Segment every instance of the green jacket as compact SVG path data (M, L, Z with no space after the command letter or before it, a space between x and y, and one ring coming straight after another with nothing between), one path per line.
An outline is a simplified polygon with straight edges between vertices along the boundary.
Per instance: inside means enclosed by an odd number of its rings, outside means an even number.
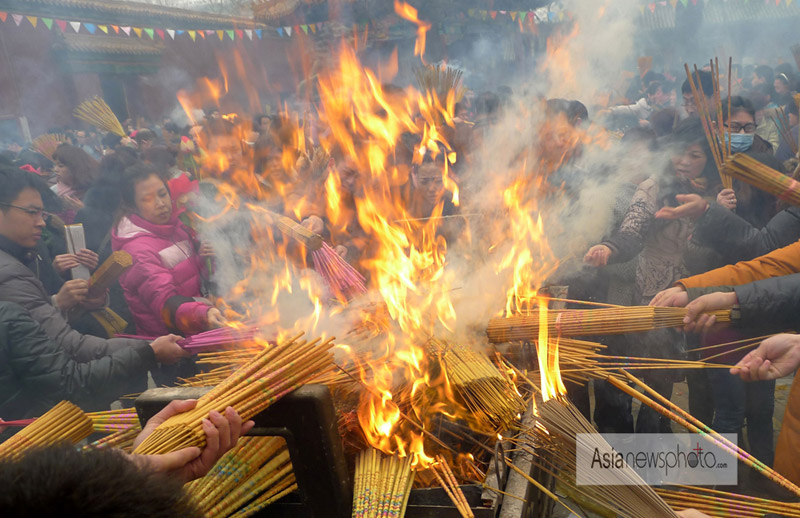
M77 362L61 347L48 337L44 330L25 309L14 303L0 302L0 418L12 420L39 416L61 400L70 400L88 411L103 407L121 396L142 389L138 385L148 370L156 365L155 353L146 341L137 341L126 347L119 348L95 359L82 363Z

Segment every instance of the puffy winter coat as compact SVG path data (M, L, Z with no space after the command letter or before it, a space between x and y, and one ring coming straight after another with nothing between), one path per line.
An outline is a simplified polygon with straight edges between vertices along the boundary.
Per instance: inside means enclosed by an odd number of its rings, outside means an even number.
M48 337L44 329L19 305L0 301L0 416L8 420L39 416L60 401L66 399L74 402L86 410L102 407L123 395L143 389L146 371L155 366L156 360L152 349L145 341L136 341L129 346L118 349L97 359L83 363L76 362L54 341ZM137 379L142 383L137 387Z
M192 334L205 330L210 303L201 297L202 263L195 249L195 244L189 231L174 213L169 224L157 225L149 222L135 214L122 218L112 233L112 246L114 251L123 250L132 256L133 266L119 278L139 334L157 337L171 331L177 331L184 334Z
M709 208L695 223L693 239L699 243L710 247L723 256L724 260L729 263L749 260L800 240L800 207L790 207L778 213L761 229L756 228L735 213L712 202Z

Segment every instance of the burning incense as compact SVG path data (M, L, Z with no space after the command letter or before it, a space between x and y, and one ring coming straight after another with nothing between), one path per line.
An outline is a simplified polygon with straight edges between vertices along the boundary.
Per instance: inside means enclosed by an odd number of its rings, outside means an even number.
M300 339L303 333L267 348L243 365L216 387L198 399L196 407L192 410L172 417L163 423L136 449L135 453L146 454L165 453L190 446L204 447L205 436L202 430L202 421L212 409L222 413L229 406L233 407L245 421L249 419L306 382L315 375L333 366L333 358L329 350L333 345L333 337L321 343L319 339L308 342Z
M95 96L94 98L83 101L79 106L74 109L73 113L75 117L103 130L122 137L126 136L125 132L116 116L107 104L102 98Z
M724 165L724 169L732 176L795 206L800 206L800 183L795 180L744 154L739 153L732 156Z
M513 384L487 357L464 345L433 339L429 342L456 394L481 427L495 432L505 430L517 421L518 417L525 409L525 403Z
M412 461L410 457L402 458L395 456L385 456L372 447L360 454L356 461L352 518L382 518L390 516L394 518L402 518L405 514L408 499L415 475L411 465Z
M0 460L13 460L17 459L30 449L38 447L46 447L64 441L68 441L75 444L89 436L93 431L91 419L79 408L73 404L63 400L50 410L0 445Z
M182 348L194 352L217 349L222 347L251 343L258 336L259 328L252 326L225 326L196 334L182 339L177 342ZM117 334L116 337L151 341L157 338L143 335L121 334Z
M611 377L606 380L621 390L635 398L694 433L698 433L721 448L736 456L747 465L755 469L769 479L795 494L800 496L800 488L765 464L726 439L722 436L681 408L662 396L642 381L626 372L622 371L628 380L636 384L659 401L654 400L625 383Z
M621 334L648 331L655 329L684 326L683 320L687 313L686 308L643 306L624 307L582 310L551 310L548 316L548 330L551 335L558 334L569 337L576 336ZM490 319L487 330L490 343L501 343L517 341L533 341L539 338L539 315L524 315L524 316L498 317ZM710 314L715 315L718 322L730 322L730 311L716 311Z
M279 437L245 437L240 440L236 447L225 455L206 476L189 484L186 489L199 509L208 517L249 516L281 496L296 488L294 476L285 441Z

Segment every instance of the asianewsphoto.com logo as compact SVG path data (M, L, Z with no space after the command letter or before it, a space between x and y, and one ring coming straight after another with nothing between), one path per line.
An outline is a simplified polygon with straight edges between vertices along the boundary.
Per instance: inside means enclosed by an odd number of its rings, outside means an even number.
M736 484L736 459L730 449L711 442L697 434L578 434L576 454L576 480L579 485L683 484L702 485ZM736 434L724 435L731 445L736 445Z

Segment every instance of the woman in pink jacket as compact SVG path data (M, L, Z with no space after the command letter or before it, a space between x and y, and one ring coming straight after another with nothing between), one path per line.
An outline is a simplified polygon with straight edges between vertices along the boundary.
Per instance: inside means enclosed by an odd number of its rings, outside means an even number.
M124 250L133 257L133 266L119 279L139 334L151 336L161 336L171 331L186 335L196 333L226 324L223 317L210 301L202 297L201 289L204 255L210 251L203 247L202 254L190 230L179 220L168 190L157 169L147 164L142 163L129 167L125 172L121 187L123 215L111 232L113 251Z

